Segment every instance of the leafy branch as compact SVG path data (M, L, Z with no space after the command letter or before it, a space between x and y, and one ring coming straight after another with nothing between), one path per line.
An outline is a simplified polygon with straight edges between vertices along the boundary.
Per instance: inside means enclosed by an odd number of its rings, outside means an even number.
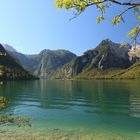
M133 10L133 13L136 14L137 14L138 19L140 22L140 4L139 0L136 1L132 0L126 0L125 2L120 0L55 0L56 9L57 8L64 8L68 10L72 10L76 12L74 12L74 17L70 19L72 19L75 18L81 14L81 13L85 11L85 9L91 6L96 6L96 7L99 11L100 15L97 17L96 22L99 23L105 19L105 17L106 9L113 5L114 4L120 6L126 7L123 11L115 16L112 20L113 25L117 25L121 23L121 22L125 22L124 17L125 13L126 13L131 10ZM140 32L140 26L139 24L131 30L128 34L129 37L135 40L137 39Z

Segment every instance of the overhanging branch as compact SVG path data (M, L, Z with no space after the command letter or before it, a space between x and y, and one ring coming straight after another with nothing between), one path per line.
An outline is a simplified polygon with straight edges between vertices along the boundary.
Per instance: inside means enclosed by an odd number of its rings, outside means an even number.
M88 6L95 5L107 2L111 2L117 4L118 5L131 6L140 6L140 2L122 2L115 0L105 0L98 2L94 2L88 3Z

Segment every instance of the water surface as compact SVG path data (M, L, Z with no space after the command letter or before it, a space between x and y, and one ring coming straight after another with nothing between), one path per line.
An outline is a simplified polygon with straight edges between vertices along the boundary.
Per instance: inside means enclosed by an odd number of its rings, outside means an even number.
M59 139L63 138L74 139L110 139L140 139L140 81L86 81L52 80L42 80L38 81L25 81L7 82L0 86L0 95L6 96L10 102L7 108L2 113L15 115L16 116L28 116L32 118L32 122L33 127L28 128L28 132L33 133L40 132L45 136L46 133L49 139L49 133L51 133L50 139L53 138ZM19 130L21 131L27 128L17 128L17 126L0 126L1 130L6 129L15 130L17 134Z

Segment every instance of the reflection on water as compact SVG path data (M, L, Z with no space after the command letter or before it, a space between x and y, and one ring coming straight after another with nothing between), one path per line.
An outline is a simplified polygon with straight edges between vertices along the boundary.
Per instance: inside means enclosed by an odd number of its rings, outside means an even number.
M136 133L140 131L140 86L140 81L89 81L51 80L39 80L41 81L36 81L8 82L0 86L0 95L6 96L10 100L9 107L5 111L5 113L12 113L15 115L25 115L33 117L35 122L59 127L60 126L74 127L92 129L108 129L108 130L132 132Z

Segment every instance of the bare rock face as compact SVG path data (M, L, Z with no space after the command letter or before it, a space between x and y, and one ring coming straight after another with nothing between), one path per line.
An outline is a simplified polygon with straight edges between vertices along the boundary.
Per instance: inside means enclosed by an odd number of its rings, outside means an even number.
M130 60L132 64L139 60L140 60L140 45L135 45L137 46L131 46L133 47L129 50L128 54L129 56L129 60Z

